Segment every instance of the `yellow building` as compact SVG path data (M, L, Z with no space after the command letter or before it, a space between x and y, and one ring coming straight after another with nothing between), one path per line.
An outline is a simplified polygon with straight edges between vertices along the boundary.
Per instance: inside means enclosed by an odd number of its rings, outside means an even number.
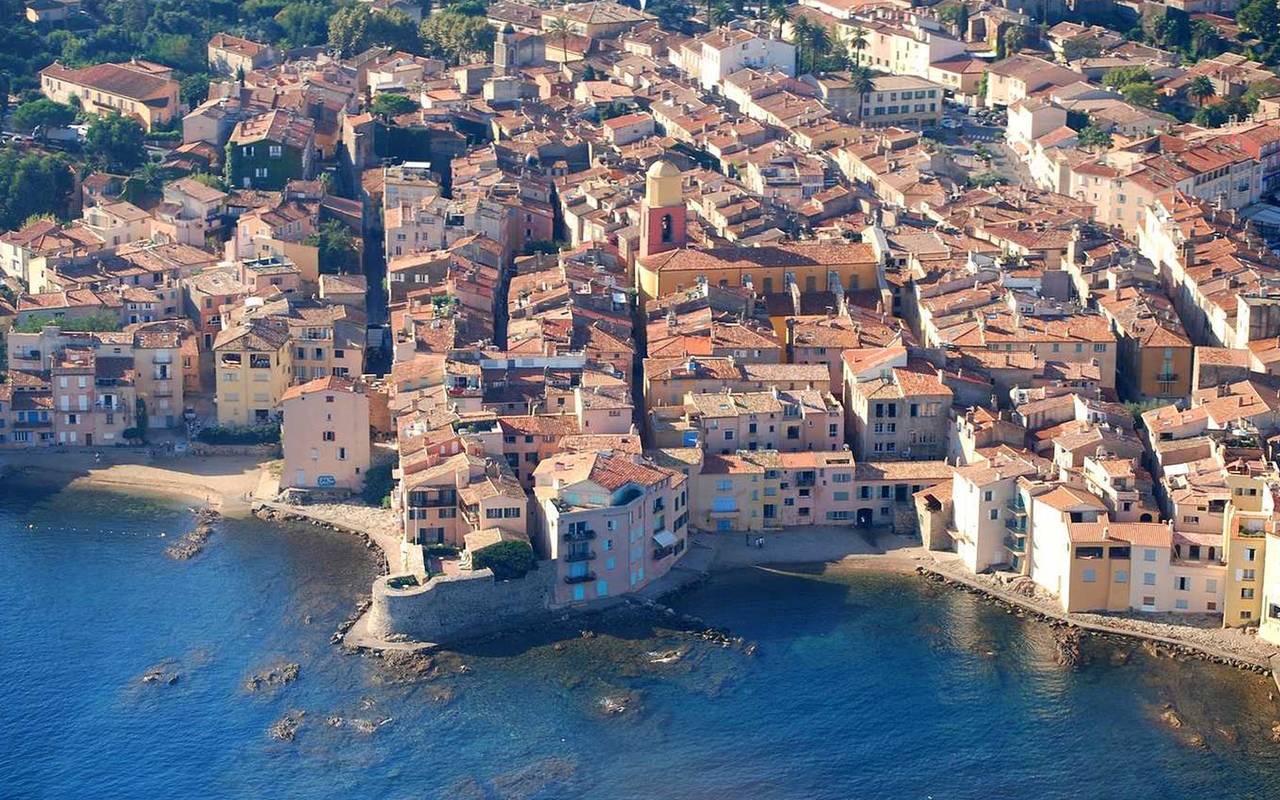
M704 460L701 473L692 476L692 488L690 492L690 523L697 529L724 532L760 531L766 527L763 512L765 490L765 467L741 455L707 455Z
M751 284L757 292L766 294L786 292L792 280L804 292L822 292L834 289L829 279L832 273L838 276L844 290L875 289L878 285L876 257L871 247L863 243L808 242L804 243L784 243L755 247L721 247L702 250L678 249L639 259L635 270L638 292L643 299L651 299L693 287L702 281L722 287L735 287Z
M1262 614L1258 634L1261 639L1280 646L1280 531L1268 531L1266 538L1268 543L1264 560L1265 567L1262 580Z
M1268 534L1277 532L1274 498L1269 486L1263 480L1227 473L1228 482L1233 495L1227 506L1224 521L1223 543L1226 568L1223 614L1223 627L1238 627L1252 624L1263 619L1264 572Z
M158 64L136 60L126 63L105 63L74 70L56 62L40 71L41 89L46 98L69 105L74 97L86 113L95 114L119 113L137 119L148 132L174 119L179 109L179 83L172 78L172 69Z
M219 424L241 426L268 423L277 416L282 397L290 384L293 372L288 324L281 320L268 318L249 320L220 332L214 344L217 418Z

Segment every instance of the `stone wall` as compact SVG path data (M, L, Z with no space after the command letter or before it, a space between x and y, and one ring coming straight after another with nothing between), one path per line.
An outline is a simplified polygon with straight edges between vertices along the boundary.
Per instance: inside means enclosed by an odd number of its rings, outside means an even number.
M425 584L402 589L391 589L387 580L404 575L383 576L374 581L367 627L369 635L385 640L408 639L413 641L438 643L487 634L512 627L518 621L543 614L551 608L555 570L551 562L540 562L538 569L519 580L495 581L490 570L485 569L457 576L435 576Z
M193 441L188 445L188 454L198 456L252 456L265 459L278 458L282 455L279 444L239 445L232 444L216 445Z

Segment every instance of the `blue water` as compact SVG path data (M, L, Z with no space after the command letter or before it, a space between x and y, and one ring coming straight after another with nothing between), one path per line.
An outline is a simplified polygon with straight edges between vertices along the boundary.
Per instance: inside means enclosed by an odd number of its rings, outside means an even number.
M167 559L162 551L192 526L183 506L92 492L39 493L10 487L0 490L0 798L246 797L371 798L1058 798L1275 798L1280 796L1280 747L1267 737L1280 712L1265 680L1204 664L1156 661L1136 652L1127 665L1113 665L1111 645L1089 645L1090 664L1074 671L1057 665L1047 629L915 578L858 574L825 578L747 571L722 576L675 601L676 606L759 645L754 656L647 625L600 622L593 638L539 636L470 646L440 658L442 678L399 682L377 659L344 655L328 644L329 636L368 588L376 566L362 545L340 534L247 521L223 523L201 556L186 562ZM243 681L256 671L282 660L301 664L299 680L275 690L248 692ZM295 708L307 712L294 742L269 737L271 723ZM174 685L144 685L139 676L161 661L181 676ZM604 696L626 697L627 712L606 717L598 702ZM1156 719L1171 703L1185 724L1176 731ZM674 664L654 664L652 654L687 650Z

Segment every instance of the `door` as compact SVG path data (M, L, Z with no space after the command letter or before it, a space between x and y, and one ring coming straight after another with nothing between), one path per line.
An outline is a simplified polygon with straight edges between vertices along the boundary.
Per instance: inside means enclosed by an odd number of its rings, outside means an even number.
M93 433L86 433L86 446L93 446Z
M306 486L306 472L302 469L297 469L295 477L295 486Z
M717 521L716 530L720 532L726 532L731 530L731 525L729 520L722 519Z

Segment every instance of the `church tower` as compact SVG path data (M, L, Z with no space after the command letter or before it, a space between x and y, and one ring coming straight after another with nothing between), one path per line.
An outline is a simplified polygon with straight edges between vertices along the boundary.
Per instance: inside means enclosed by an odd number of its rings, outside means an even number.
M515 31L512 25L508 22L500 29L495 38L494 49L494 67L493 74L498 77L513 74L516 66L517 57L516 56Z
M646 189L641 208L641 237L639 254L642 258L682 247L686 245L686 212L683 195L681 171L671 162L660 159L651 165L646 174Z

